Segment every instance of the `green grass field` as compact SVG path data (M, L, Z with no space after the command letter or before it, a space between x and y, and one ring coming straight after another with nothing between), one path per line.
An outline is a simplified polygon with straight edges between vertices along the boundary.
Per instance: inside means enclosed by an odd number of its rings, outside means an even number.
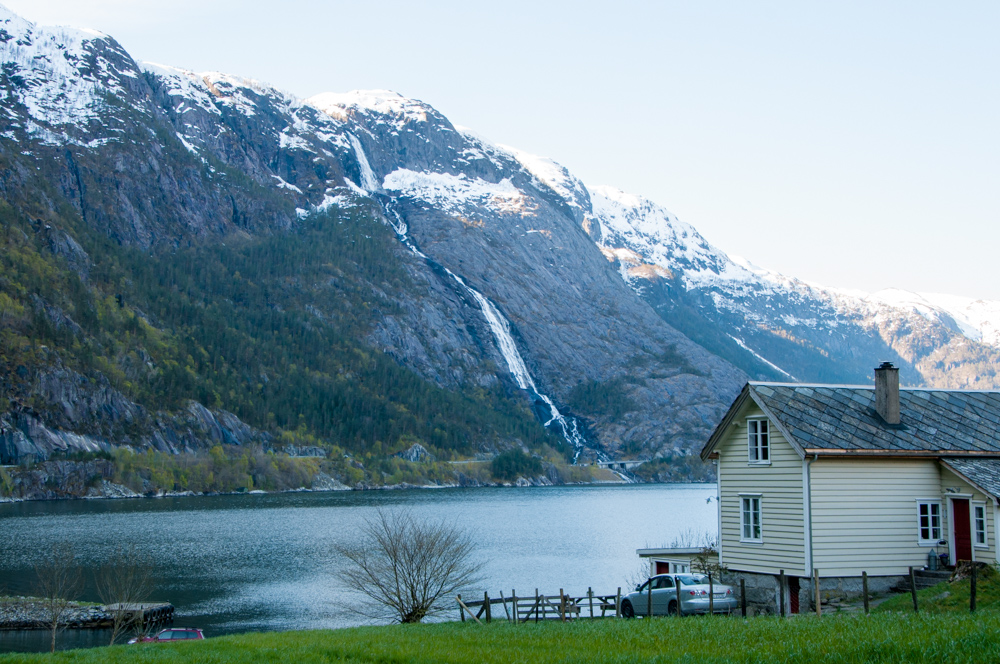
M918 591L918 605L921 612L942 613L968 611L970 604L970 583L967 579L952 583L946 582ZM977 585L977 610L1000 610L1000 573L993 566L980 570ZM912 596L908 593L890 598L875 608L875 612L896 611L912 611Z
M972 615L960 612L945 614L885 612L874 615L803 616L783 621L776 618L662 618L651 620L601 620L512 626L503 622L481 627L472 622L359 628L324 631L246 634L179 644L153 644L61 652L54 655L0 655L0 664L53 662L94 663L246 664L351 662L356 663L408 663L453 662L457 664L580 662L610 663L647 662L714 662L759 663L771 662L870 663L979 663L1000 661L1000 612L986 611Z

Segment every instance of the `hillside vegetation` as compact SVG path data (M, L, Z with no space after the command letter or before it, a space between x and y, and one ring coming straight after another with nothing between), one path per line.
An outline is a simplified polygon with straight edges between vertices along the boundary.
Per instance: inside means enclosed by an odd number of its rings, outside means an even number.
M541 426L519 393L508 394L501 385L454 390L439 387L403 366L365 341L377 321L395 311L412 288L393 234L366 209L332 210L306 219L295 232L252 238L237 235L217 244L147 250L123 246L89 229L69 212L57 218L58 227L0 201L0 400L68 429L103 439L143 447L165 418L194 401L216 411L230 412L263 434L267 448L320 447L334 462L323 467L347 483L360 475L378 484L391 475L411 481L452 479L454 474L425 464L408 473L393 455L419 443L438 461L463 458L481 450L520 443L533 450L544 449L552 461L564 459L564 443ZM83 402L112 395L127 413L104 407L80 417L81 405L38 387L49 375L68 376L78 385L71 397ZM166 490L197 487L161 478L151 484ZM214 458L217 467L231 456L253 458L253 453L228 453ZM360 463L350 471L341 460L346 452ZM144 478L150 483L152 466L168 463L149 458ZM236 488L200 481L205 490ZM172 464L197 466L200 461L177 461ZM201 460L209 464L207 439Z

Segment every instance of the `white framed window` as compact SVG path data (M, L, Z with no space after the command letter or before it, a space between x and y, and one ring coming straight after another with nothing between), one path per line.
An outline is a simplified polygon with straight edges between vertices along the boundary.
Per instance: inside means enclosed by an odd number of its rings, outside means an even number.
M976 547L987 548L986 506L985 503L972 503L973 538L973 542Z
M761 494L744 495L740 494L741 508L740 512L741 528L741 542L762 543L762 529Z
M921 544L936 544L941 538L941 504L939 501L927 500L918 500L918 539Z
M756 464L770 464L770 454L769 445L770 441L769 428L769 423L767 419L747 419L748 431L748 457L749 463Z

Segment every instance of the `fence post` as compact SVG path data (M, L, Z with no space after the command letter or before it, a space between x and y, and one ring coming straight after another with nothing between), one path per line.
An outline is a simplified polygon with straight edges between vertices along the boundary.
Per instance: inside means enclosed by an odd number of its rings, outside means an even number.
M785 613L785 573L782 568L779 572L779 595L780 617L784 618L786 614Z
M651 577L649 577L646 589L647 595L647 610L646 617L651 619L652 615L652 581Z
M709 588L709 615L714 617L714 588L713 579L711 573L708 574Z
M459 610L460 614L461 622L465 622L465 613L462 606L461 601L461 594L457 594L457 599L459 603Z
M863 570L862 574L863 594L863 601L865 614L868 615L869 613L869 602L868 579L867 572Z
M561 621L565 622L566 618L566 599L563 592L563 588L559 588L559 593L560 598L559 605L559 616Z
M977 578L977 565L974 560L971 564L970 589L970 612L975 612L976 608Z
M615 618L621 618L621 589L622 588L618 587L617 592L615 606Z
M539 610L541 607L539 604L539 597L538 590L536 587L535 592L535 622L537 625L539 618Z
M821 604L821 594L820 583L819 570L814 568L814 572L813 576L816 611L817 617L821 617L822 613Z
M517 625L519 621L518 603L518 599L516 595L516 590L512 588L513 620L514 624Z
M682 601L681 582L679 576L675 578L676 598L676 602L677 616L680 617L683 615L682 608Z
M485 618L487 623L491 623L491 605L489 596L488 592L484 591Z
M590 618L594 618L593 601L593 592L591 587L588 587L588 596L590 611Z
M747 617L747 607L745 585L745 578L741 577L740 580L741 607L742 617L745 618Z
M909 574L911 586L911 593L914 612L917 613L919 612L917 592L914 569L911 565L909 568Z

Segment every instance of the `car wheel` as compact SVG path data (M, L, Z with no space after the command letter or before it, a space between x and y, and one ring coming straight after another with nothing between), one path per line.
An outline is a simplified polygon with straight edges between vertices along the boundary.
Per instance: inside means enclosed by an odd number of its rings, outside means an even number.
M630 601L626 600L622 602L621 610L622 616L627 619L635 618L635 613L632 605Z
M677 616L678 614L677 605L677 601L671 601L668 606L667 612L668 616Z

